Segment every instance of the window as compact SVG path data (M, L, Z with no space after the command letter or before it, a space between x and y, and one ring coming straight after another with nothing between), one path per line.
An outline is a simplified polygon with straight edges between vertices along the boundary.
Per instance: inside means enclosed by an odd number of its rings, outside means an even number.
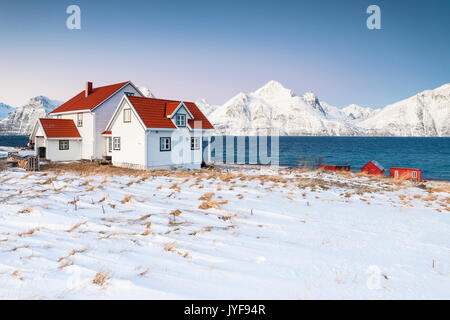
M83 125L83 113L78 113L77 116L77 125L78 127L82 127Z
M59 140L59 150L69 150L69 140Z
M125 92L125 95L128 96L134 96L134 93L130 92Z
M200 138L198 137L191 137L191 150L196 150L200 149Z
M160 151L170 151L171 149L171 138L169 137L161 137L160 140Z
M56 118L58 119L62 119L62 115L57 115Z
M131 109L124 109L123 112L123 119L124 123L128 123L131 122Z
M108 151L111 152L113 147L112 144L112 137L108 137Z
M412 173L412 177L415 178L417 178L417 171L413 171Z
M398 170L395 170L394 172L394 176L397 180L399 176L399 174Z
M114 137L113 140L113 146L114 150L120 150L121 148L121 142L120 137Z
M182 114L177 114L176 117L176 126L179 127L185 127L186 125L186 115Z

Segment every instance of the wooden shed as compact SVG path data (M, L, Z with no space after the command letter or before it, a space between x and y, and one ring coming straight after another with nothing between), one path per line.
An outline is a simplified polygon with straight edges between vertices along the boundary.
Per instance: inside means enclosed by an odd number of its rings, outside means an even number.
M390 167L390 177L396 179L407 179L411 180L422 181L421 173L421 169L410 168Z
M385 169L378 161L374 160L373 160L369 162L361 168L361 172L371 175L385 175Z

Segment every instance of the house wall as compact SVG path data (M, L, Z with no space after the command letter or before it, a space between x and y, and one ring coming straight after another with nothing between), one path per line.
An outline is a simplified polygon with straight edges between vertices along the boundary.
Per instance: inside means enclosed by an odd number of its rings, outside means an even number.
M128 84L119 91L113 96L95 109L93 112L95 115L95 122L94 131L95 141L94 152L93 157L98 159L106 155L105 150L107 150L107 146L104 144L108 141L101 135L103 131L104 133L106 127L114 113L125 93L126 92L131 92L135 94L135 96L142 96L134 88L131 84Z
M421 175L421 171L420 169L402 168L395 167L391 167L390 170L390 177L396 179L411 179L415 180L420 181L422 180ZM413 175L413 172L416 172L416 176L414 179ZM396 174L397 171L397 176Z
M130 107L127 101L125 101L119 106L118 115L111 128L112 133L112 137L121 137L121 146L120 150L113 150L111 154L113 165L125 167L140 168L145 168L146 164L146 132L134 112L131 112L131 122L125 123L123 121L123 111L124 107ZM104 139L106 144L107 139Z
M82 152L82 144L80 140L69 140L69 150L59 150L59 140L46 140L46 158L52 161L67 161L80 160ZM64 138L60 140L65 140Z
M33 138L35 141L34 149L36 153L37 156L38 154L39 147L46 147L46 140L45 140L43 131L39 125L37 127L36 133L35 133Z
M200 138L200 148L197 150L191 150L191 138L195 135L186 127L181 127L176 130L153 130L148 133L147 138L147 168L151 169L177 167L178 166L194 169L200 168L202 160L201 135L198 132L194 134ZM171 151L160 151L160 137L171 137ZM177 111L177 114L185 114L187 119L191 118L187 113L186 109L183 107ZM172 120L175 121L175 115Z
M72 119L77 127L78 130L82 138L81 147L81 155L82 159L85 159L89 160L93 159L94 153L94 114L88 111L89 112L83 112L83 123L82 127L78 127L77 122L77 116L78 112L64 114L60 114L62 119ZM56 116L53 117L56 118Z

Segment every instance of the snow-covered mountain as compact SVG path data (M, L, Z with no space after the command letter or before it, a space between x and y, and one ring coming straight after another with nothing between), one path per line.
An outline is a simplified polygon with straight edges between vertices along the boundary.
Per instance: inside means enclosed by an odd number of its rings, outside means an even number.
M153 98L155 98L154 94L146 87L141 86L137 86L138 90L146 97Z
M351 104L346 107L344 107L341 111L345 114L347 118L353 121L361 121L366 119L373 114L373 113L379 111L366 107L362 107L358 105L354 104Z
M222 105L211 105L204 99L200 99L195 102L217 128L215 134L240 135L276 134L285 135L344 135L349 136L356 135L379 136L450 136L450 83L433 90L426 90L409 98L392 104L380 109L373 109L353 104L341 109L322 101L312 92L308 92L301 96L297 96L293 91L284 87L278 82L272 80L257 90L251 93L239 93ZM14 108L0 103L0 135L10 135L29 134L36 120L61 104L43 96L33 97L25 106ZM147 97L155 97L149 89L139 86L140 91ZM9 115L4 120L1 116L5 113Z
M10 112L14 110L14 108L6 104L2 103L0 103L0 120L2 120L6 118Z
M61 102L52 100L43 96L32 97L25 105L14 109L12 112L10 112L7 118L0 121L0 135L26 135L30 134L37 119L41 117L45 117L48 112L59 106Z
M199 106L207 115L216 128L216 134L237 135L252 135L268 133L286 135L348 135L405 136L450 136L450 83L433 90L427 90L407 99L379 109L373 109L353 104L341 109L322 101L312 92L308 92L301 96L297 96L293 91L284 87L278 82L272 80L256 91L248 94L241 92L221 106L211 106L204 100L198 100Z
M387 106L377 112L358 124L362 128L365 130L367 135L409 136L450 136L450 84L447 84L433 90L426 90L409 98Z
M216 134L251 135L261 134L300 135L360 135L359 130L345 121L343 113L337 108L322 102L310 91L303 96L297 96L292 90L284 88L279 82L270 81L265 85L251 94L240 93L221 106L216 108L208 117L216 127Z

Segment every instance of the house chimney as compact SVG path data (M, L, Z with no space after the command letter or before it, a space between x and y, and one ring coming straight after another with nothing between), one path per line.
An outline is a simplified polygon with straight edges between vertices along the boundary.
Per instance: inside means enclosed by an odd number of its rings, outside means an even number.
M86 98L92 93L93 89L93 83L91 82L86 82L85 95Z

